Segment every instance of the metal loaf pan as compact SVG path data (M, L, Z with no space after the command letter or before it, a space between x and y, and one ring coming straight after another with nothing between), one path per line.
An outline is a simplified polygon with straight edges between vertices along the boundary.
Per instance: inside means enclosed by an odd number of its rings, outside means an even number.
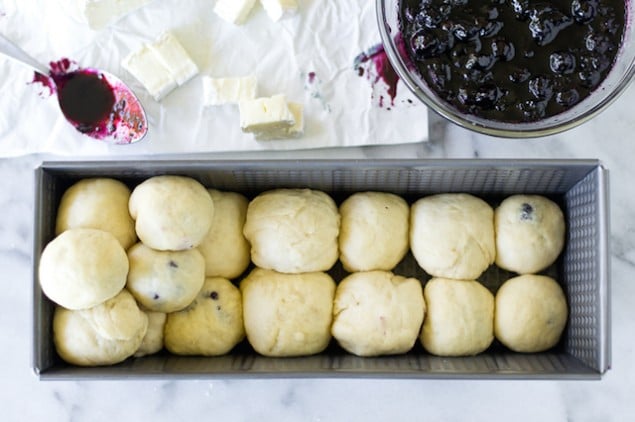
M237 161L176 160L153 161L44 162L36 171L34 251L33 256L33 369L40 379L105 379L154 378L169 379L293 377L455 378L522 379L598 379L610 366L610 315L608 243L608 171L596 160L365 160ZM257 355L245 341L228 355L220 357L177 357L164 352L149 357L133 358L114 366L82 368L66 364L56 354L52 340L52 303L42 294L36 275L42 249L54 237L55 215L62 193L75 181L88 177L112 177L127 183L131 188L146 178L161 174L177 174L193 177L208 187L240 192L250 197L268 189L284 187L305 187L322 190L331 194L338 203L353 192L372 190L387 191L401 195L410 202L429 194L447 192L466 192L479 196L495 205L506 196L518 193L542 194L556 200L564 210L567 220L567 239L565 249L558 261L546 272L559 280L565 290L570 308L570 318L562 340L552 351L536 354L513 353L496 342L483 354L465 358L443 358L430 355L418 344L408 354L373 358L360 358L346 353L334 342L320 355L298 358L268 358ZM394 271L398 274L417 277L424 282L430 277L417 266L410 253ZM479 280L494 292L502 282L513 275L492 266ZM337 282L346 274L337 264L331 272Z

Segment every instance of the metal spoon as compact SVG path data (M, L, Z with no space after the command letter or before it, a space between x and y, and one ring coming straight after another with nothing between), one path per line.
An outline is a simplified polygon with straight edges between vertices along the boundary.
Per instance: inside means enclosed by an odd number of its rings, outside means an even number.
M79 132L101 141L117 144L129 144L139 141L146 135L148 128L145 112L140 102L131 90L117 77L107 72L91 68L78 68L69 59L63 59L57 62L51 62L50 69L37 61L8 39L0 34L0 54L30 67L35 71L34 82L39 82L50 89L52 93L57 93L58 102L65 117Z

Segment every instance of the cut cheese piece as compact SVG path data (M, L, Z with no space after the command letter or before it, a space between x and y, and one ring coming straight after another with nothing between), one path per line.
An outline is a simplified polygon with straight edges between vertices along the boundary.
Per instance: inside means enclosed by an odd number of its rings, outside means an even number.
M85 17L90 28L94 30L101 30L118 20L127 14L149 3L154 0L76 0L80 9L81 14Z
M213 10L221 18L235 25L240 25L244 23L255 4L255 0L217 0Z
M287 131L287 137L299 137L303 135L304 129L303 104L293 102L289 102L288 105L289 109L293 115L295 122Z
M168 70L178 85L182 85L200 72L197 66L192 60L184 48L171 32L164 32L154 43L150 44L150 48L154 51L162 65Z
M285 95L276 95L274 96L239 102L240 120L241 128L243 132L252 133L264 139L273 139L279 137L283 137L287 130L295 124L295 119L287 104Z
M296 0L260 0L261 5L269 16L273 21L278 21L284 18L292 16L297 13L298 5Z
M248 101L256 98L256 91L257 81L255 76L228 78L214 78L207 76L203 76L204 106L212 106L228 104L237 104L242 101Z
M129 54L122 62L123 67L142 84L155 100L159 101L174 89L176 88L177 84L170 71L164 66L159 58L150 47L144 44L140 49Z

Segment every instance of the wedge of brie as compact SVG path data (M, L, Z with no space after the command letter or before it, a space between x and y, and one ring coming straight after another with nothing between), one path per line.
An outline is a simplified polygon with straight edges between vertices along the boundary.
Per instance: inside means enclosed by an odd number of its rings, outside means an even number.
M150 46L159 59L163 66L168 69L173 78L179 86L182 85L200 72L197 66L192 60L188 54L171 32L165 32L154 42Z
M254 134L255 139L260 140L266 140L281 139L295 137L302 135L304 129L303 106L297 103L287 103L285 95L276 95L271 97L259 98L247 101L241 101L239 104L241 129L245 132Z
M127 14L146 5L154 0L76 0L81 14L85 17L90 28L96 30L100 30L115 22Z
M207 76L203 76L203 92L204 98L203 102L204 106L215 106L227 104L237 104L242 101L248 101L256 98L256 91L257 81L255 76L222 78L214 78Z
M240 25L244 23L255 4L255 0L217 0L213 10L220 17L228 22L236 25Z
M259 0L262 6L268 15L272 20L276 22L280 20L294 15L297 11L298 5L296 0Z

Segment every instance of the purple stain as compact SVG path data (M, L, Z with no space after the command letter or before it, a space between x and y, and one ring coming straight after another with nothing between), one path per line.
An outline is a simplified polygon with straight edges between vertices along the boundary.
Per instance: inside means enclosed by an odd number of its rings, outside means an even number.
M313 84L315 81L316 77L316 73L313 71L312 71L307 74L307 80L309 84Z
M377 44L365 52L359 54L354 60L354 67L357 71L359 77L366 75L374 88L378 82L382 81L387 87L387 93L390 98L390 104L394 106L394 100L397 93L397 85L399 77L391 65L382 44ZM379 106L384 107L384 95L379 96Z

